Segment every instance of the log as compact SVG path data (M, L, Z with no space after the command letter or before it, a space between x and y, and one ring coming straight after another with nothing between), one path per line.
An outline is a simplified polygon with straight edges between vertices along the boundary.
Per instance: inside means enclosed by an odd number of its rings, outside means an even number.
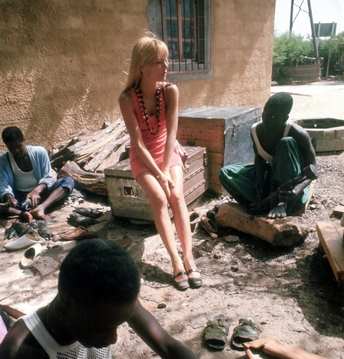
M339 225L333 222L323 222L318 222L316 226L320 244L324 251L329 261L329 263L336 279L339 283L344 281L344 251L343 232L343 228Z
M291 247L301 243L308 236L308 231L303 227L295 223L291 217L287 217L282 219L269 219L265 217L255 216L246 213L237 203L225 203L220 206L216 215L216 220L219 225L225 227L229 227L244 233L246 233L268 242L274 246Z

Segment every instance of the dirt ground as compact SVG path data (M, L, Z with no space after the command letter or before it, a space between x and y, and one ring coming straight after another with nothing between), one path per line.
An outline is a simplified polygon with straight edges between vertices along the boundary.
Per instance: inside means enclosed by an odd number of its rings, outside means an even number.
M237 241L227 242L220 238L213 240L200 228L196 229L194 237L194 250L197 264L203 275L204 284L201 289L179 292L171 286L170 267L168 257L160 239L151 225L136 225L120 219L113 219L104 226L99 235L115 241L127 248L140 265L142 276L142 288L140 297L144 305L153 313L168 332L186 343L202 358L241 358L243 353L232 350L228 344L224 351L219 353L210 352L202 346L201 335L207 321L221 313L231 318L230 334L240 318L252 318L262 331L261 336L275 336L283 342L297 344L311 351L322 355L329 359L344 359L344 310L343 293L336 283L326 258L318 249L318 239L315 230L316 222L324 219L338 221L330 216L334 207L344 204L343 182L344 178L344 153L318 156L319 179L315 182L315 192L309 208L300 220L311 231L303 244L293 249L277 249L260 240L243 235ZM56 292L57 268L47 275L42 276L29 270L21 270L18 265L22 252L0 252L0 302L12 305L25 312L30 312L52 299ZM114 348L114 354L119 358L139 359L157 357L126 324L119 329L119 339ZM62 211L66 218L75 206L101 206L109 211L108 205L93 199L75 198ZM194 209L202 214L225 199L203 198ZM57 258L62 258L72 244L66 244ZM297 105L302 101L301 95L295 95ZM312 102L316 101L317 93L312 95ZM308 113L303 109L300 113L306 117ZM342 106L344 96L337 106ZM297 93L296 88L288 91Z

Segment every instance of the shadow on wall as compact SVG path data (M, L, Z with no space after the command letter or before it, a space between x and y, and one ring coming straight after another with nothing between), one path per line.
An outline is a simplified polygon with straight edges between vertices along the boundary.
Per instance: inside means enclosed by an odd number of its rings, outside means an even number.
M123 39L122 18L119 14L117 2L89 1L72 2L65 0L54 1L48 0L37 0L33 1L19 0L14 1L4 0L0 4L0 80L3 84L3 90L0 90L0 97L7 98L11 95L12 101L0 101L0 126L11 124L21 126L24 130L28 141L49 145L80 129L87 127L96 128L108 117L116 118L117 98L123 85L119 80L129 54ZM116 42L117 37L123 40Z

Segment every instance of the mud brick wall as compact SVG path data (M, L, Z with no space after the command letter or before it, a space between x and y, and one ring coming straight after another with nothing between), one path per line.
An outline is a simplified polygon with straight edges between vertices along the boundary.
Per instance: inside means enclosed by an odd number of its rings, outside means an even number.
M128 68L131 46L144 31L149 29L148 10L150 0L84 0L80 1L58 0L5 0L0 2L0 132L7 125L17 125L22 128L29 142L42 144L49 147L80 129L87 128L97 128L107 119L116 119L119 114L117 99L125 81L125 72ZM250 105L262 105L269 93L271 76L271 62L274 6L275 0L212 0L212 9L210 46L211 52L211 71L208 78L200 80L178 80L181 95L180 108L206 105L227 106Z
M50 147L53 143L63 139L77 130L85 128L99 128L104 120L118 118L117 99L126 79L123 71L127 69L128 49L147 25L145 17L146 1L126 0L84 0L80 1L58 0L14 0L0 2L0 130L9 125L17 125L24 129L28 141L43 144Z

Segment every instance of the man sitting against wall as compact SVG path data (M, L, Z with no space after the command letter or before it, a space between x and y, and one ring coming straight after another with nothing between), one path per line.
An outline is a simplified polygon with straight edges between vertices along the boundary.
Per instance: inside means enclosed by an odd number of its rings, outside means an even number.
M74 180L70 177L64 177L57 179L52 170L48 154L45 148L38 146L26 145L22 131L17 127L6 127L2 133L2 139L6 146L8 151L0 156L0 214L5 215L18 215L22 220L31 222L33 218L38 219L44 219L47 208L68 196L72 191L74 187Z
M235 200L253 214L263 214L267 213L269 218L279 218L294 214L303 209L308 201L310 194L309 186L312 180L317 179L315 152L308 134L305 130L296 124L287 122L293 103L293 99L289 94L281 92L270 97L264 107L261 121L253 125L251 129L251 134L255 156L255 164L248 165L234 164L223 167L220 172L220 180L223 186Z

